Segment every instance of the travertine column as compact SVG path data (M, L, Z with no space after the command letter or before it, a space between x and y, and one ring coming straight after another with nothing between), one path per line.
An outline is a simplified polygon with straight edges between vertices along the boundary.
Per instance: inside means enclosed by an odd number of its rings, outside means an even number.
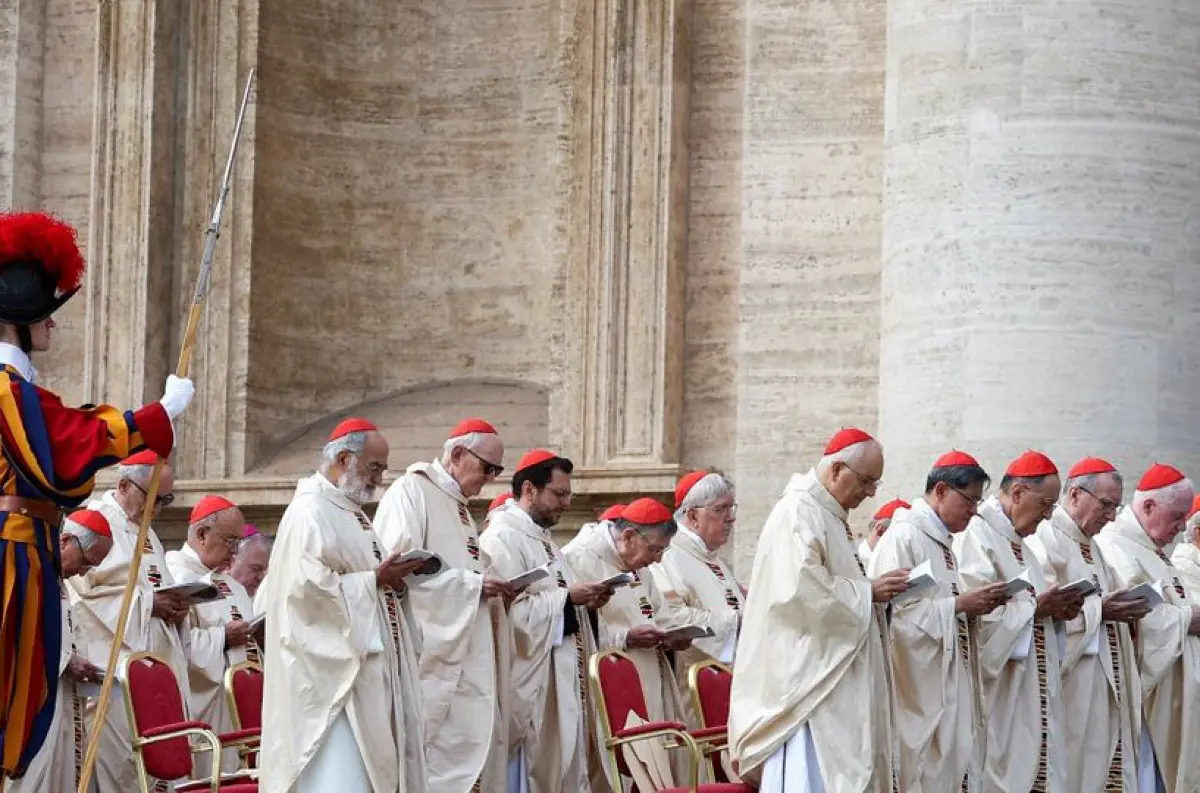
M175 332L175 152L177 113L177 41L179 4L173 0L108 0L97 4L96 80L89 245L89 273L85 285L87 307L84 376L87 399L131 406L159 397L166 374L172 370Z
M565 393L551 405L552 437L566 439L564 444L586 468L660 471L667 482L678 464L682 394L683 268L687 218L687 147L690 3L686 0L595 0L582 6L590 15L580 49L583 55L578 71L581 87L571 124L578 148L569 224L571 255L565 299L568 317Z
M41 146L44 50L45 0L0 0L0 96L4 100L0 104L0 209L40 209Z
M1177 463L1200 475L1200 424L1195 407L1200 388L1200 273L1200 49L1200 5L1173 0L891 0L888 31L887 146L879 425L889 453L887 478L918 492L933 456L952 444L973 451L997 478L1006 461L1029 446L1045 449L1063 466L1084 453L1104 455L1133 473L1154 458Z

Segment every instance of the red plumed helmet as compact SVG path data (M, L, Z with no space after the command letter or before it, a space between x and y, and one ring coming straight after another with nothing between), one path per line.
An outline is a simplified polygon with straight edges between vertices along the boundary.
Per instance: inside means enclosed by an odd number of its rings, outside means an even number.
M81 285L86 266L78 246L75 230L63 221L44 213L0 213L0 321L18 325L29 325L40 321L49 316L77 292Z

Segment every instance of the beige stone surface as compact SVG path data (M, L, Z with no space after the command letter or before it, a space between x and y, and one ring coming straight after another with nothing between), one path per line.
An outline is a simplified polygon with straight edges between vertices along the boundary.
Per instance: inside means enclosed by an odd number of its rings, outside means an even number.
M931 457L952 443L978 452L991 471L1027 446L1043 448L1065 464L1082 453L1106 454L1130 469L1156 458L1200 467L1200 424L1194 419L1200 216L1200 11L1171 0L1008 0L392 0L188 0L0 0L0 204L47 207L77 225L91 265L84 293L60 313L56 350L37 362L46 383L71 400L136 404L156 397L175 361L244 79L258 69L192 368L198 399L180 427L178 505L165 518L168 537L203 492L226 492L269 530L333 423L349 413L371 416L390 436L393 470L433 455L454 422L473 413L494 421L508 440L507 465L532 445L550 445L578 461L577 498L564 533L612 502L650 493L668 499L680 470L717 466L738 481L742 515L732 554L744 569L763 519L790 474L811 466L828 435L851 423L878 431L889 454L882 498L915 495ZM507 475L482 494L478 507L509 485Z

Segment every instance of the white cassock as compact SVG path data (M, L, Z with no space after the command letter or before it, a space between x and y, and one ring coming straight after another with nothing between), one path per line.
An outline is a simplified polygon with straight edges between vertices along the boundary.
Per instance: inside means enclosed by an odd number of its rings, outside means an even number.
M1132 510L1126 507L1097 537L1121 588L1131 588L1147 582L1157 582L1161 587L1165 601L1137 624L1135 645L1142 688L1143 720L1167 793L1195 793L1200 787L1200 717L1200 638L1188 634L1194 602L1165 552L1157 547L1145 533Z
M707 660L715 660L730 666L733 662L745 599L729 565L696 534L681 524L661 561L648 567L657 587L682 623L709 626L715 636L694 641L688 649L676 654L675 663L680 686L686 686L687 671L692 665Z
M1103 596L1118 589L1115 575L1105 561L1100 548L1082 532L1062 506L1056 506L1051 518L1041 523L1036 533L1026 539L1026 546L1035 554L1047 582L1064 587L1081 580L1090 580L1101 592L1087 597L1078 617L1064 623L1065 647L1061 670L1065 745L1068 773L1074 790L1093 793L1114 789L1133 791L1138 789L1137 762L1141 728L1141 683L1136 670L1136 657L1127 624L1101 620Z
M193 548L186 544L179 550L166 553L166 561L176 584L189 583L207 576L222 595L221 600L193 605L185 626L189 633L190 653L188 668L190 697L189 710L192 718L210 724L219 734L234 730L233 716L229 711L224 685L225 671L232 666L247 661L261 662L261 653L253 638L243 647L225 648L225 626L237 620L250 621L254 616L252 600L241 585L232 577L206 568ZM230 748L223 751L222 770L227 773L236 770L239 764L237 748ZM195 756L197 777L204 777L211 771L211 762L206 753Z
M761 793L853 793L890 791L893 783L890 724L890 678L883 608L874 605L872 591L846 521L847 513L811 472L794 475L771 513L759 538L737 651L738 674L734 674L729 719L729 746L743 778L761 776Z
M71 658L75 651L71 611L65 588L60 581L60 593L62 600L62 637L56 707L52 723L42 748L29 763L26 773L21 779L9 781L4 789L9 793L71 793L77 789L86 743L84 728L84 711L86 699L73 680L65 674Z
M626 645L629 632L638 626L652 626L664 631L686 624L672 611L655 586L653 576L644 571L627 571L620 559L607 521L585 524L574 539L562 549L577 577L589 581L599 581L628 572L635 578L631 585L618 588L607 604L598 610L597 650L618 649L626 653L637 667L647 707L648 721L686 722L681 698L666 650L659 648L631 648ZM683 751L671 754L676 783L685 783L689 759ZM613 779L608 780L614 790L619 788ZM597 745L597 753L602 755L604 747ZM612 725L613 729L623 729L623 725ZM603 767L607 775L608 763Z
M503 618L503 603L500 599L480 600L484 574L490 563L480 549L476 529L465 498L455 481L437 461L414 464L385 492L373 522L385 553L425 550L439 555L450 568L438 575L409 581L408 598L422 635L420 669L430 793L467 793L478 781L485 792L504 789L508 757L506 731L500 712L500 690L495 650L494 620Z
M1182 541L1177 544L1171 556L1172 562L1194 605L1200 605L1200 549L1192 542Z
M107 665L139 526L128 518L110 491L87 505L88 509L101 512L110 524L113 547L101 564L82 575L67 579L72 606L77 649L83 658L103 670ZM149 651L171 666L176 675L184 701L188 702L187 665L187 637L179 628L152 615L155 590L175 584L168 567L163 549L154 530L150 527L141 559L140 574L131 604L122 648L118 661L118 674L131 654ZM137 789L137 773L132 758L131 735L119 676L114 684L99 743L94 776L99 793L123 793ZM91 719L97 702L93 699L88 702L85 719L88 731L97 729Z
M857 548L858 555L865 565L869 565L873 554L873 551L868 542L865 538L859 542Z
M982 785L983 752L986 741L986 718L981 699L978 620L956 612L956 599L964 590L953 551L952 535L926 501L918 499L912 508L896 510L889 528L876 545L867 572L872 577L929 562L937 586L917 597L894 599L891 613L890 630L899 789L908 793L945 793L980 789Z
M531 584L511 605L508 622L512 632L511 682L514 702L509 717L510 793L527 786L530 793L585 793L589 790L586 663L595 647L586 610L569 604L568 587L578 580L568 561L552 541L550 530L539 526L512 500L491 513L488 529L479 537L483 552L488 555L497 574L506 580L549 563L552 575Z
M1035 620L1036 597L1026 589L1013 596L1007 603L980 618L980 661L988 734L983 792L1030 791L1056 793L1069 790L1065 754L1059 669L1061 662L1061 626L1050 618ZM955 536L955 553L964 587L970 589L1013 579L1025 569L1038 594L1049 588L1036 558L1016 532L994 496L984 502L966 530Z
M378 587L374 571L382 554L367 516L320 473L301 480L279 526L269 571L255 597L255 607L265 618L263 723L259 790L263 793L423 793L427 788L413 624L404 597Z

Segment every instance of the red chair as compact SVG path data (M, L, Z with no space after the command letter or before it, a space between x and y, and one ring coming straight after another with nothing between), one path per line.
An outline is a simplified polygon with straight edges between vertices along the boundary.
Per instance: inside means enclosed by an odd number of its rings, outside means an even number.
M224 684L227 705L236 730L262 730L263 674L261 666L255 662L247 661L235 665L226 670ZM239 747L239 756L247 768L257 768L257 749L250 747Z
M702 757L698 741L706 739L709 731L703 730L689 733L683 723L666 721L649 722L643 689L637 667L629 656L618 650L609 650L592 655L589 665L589 676L593 694L598 704L605 758L611 778L619 785L622 776L629 776L629 770L619 749L624 745L652 739L664 739L667 747L673 749L684 748L690 753L689 785L672 787L657 793L753 793L753 789L742 783L699 783L699 773ZM623 729L631 711L647 723Z
M187 780L174 788L179 793L257 793L258 785L254 778L246 774L222 777L220 771L220 752L224 746L258 745L258 730L245 730L219 735L206 723L188 719L177 680L170 666L152 653L136 653L124 665L124 696L132 737L132 749L141 793L152 793L151 777L161 780ZM213 759L211 779L195 780L190 778L193 770L192 753L208 752ZM197 739L199 745L193 746L192 738Z
M733 673L729 667L714 660L709 660L691 666L688 671L688 686L693 707L700 720L701 725L711 737L704 749L711 763L715 780L728 781L728 775L722 763L722 755L728 748L727 726Z

